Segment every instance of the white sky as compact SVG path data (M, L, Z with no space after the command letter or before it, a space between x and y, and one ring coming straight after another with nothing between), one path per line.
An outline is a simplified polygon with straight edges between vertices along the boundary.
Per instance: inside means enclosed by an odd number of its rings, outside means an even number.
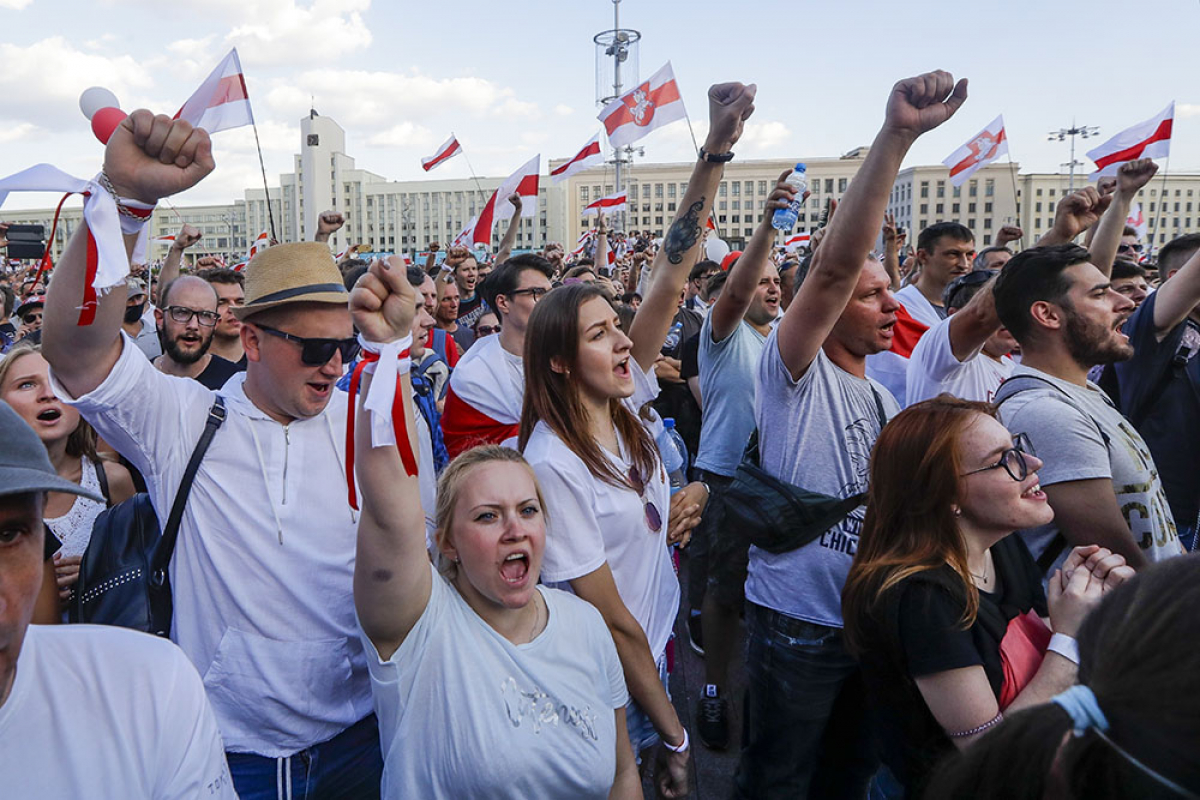
M538 151L544 159L572 156L598 129L593 35L613 26L610 0L389 0L0 0L0 176L46 161L80 177L95 174L103 155L76 103L81 90L96 84L114 90L126 111L143 106L172 115L234 44L241 55L272 187L300 147L298 121L314 96L317 112L335 118L347 131L347 149L359 166L392 179L420 179L419 161L455 130L479 175L506 175ZM971 79L970 98L954 120L918 141L905 164L937 163L1001 112L1005 117L1012 156L1024 170L1055 171L1069 159L1067 143L1047 142L1046 132L1076 123L1100 126L1101 137L1080 143L1076 157L1088 164L1082 152L1130 125L1154 116L1172 100L1178 101L1171 171L1200 170L1200 89L1191 58L1200 12L1198 0L1160 0L1149 14L1113 0L1065 3L1025 0L985 4L946 0L814 2L623 0L621 23L643 33L640 78L670 59L700 140L704 134L707 86L727 79L758 83L757 110L736 150L742 158L834 156L871 141L880 123L888 89L897 79L939 67ZM172 200L177 204L228 203L261 182L252 132L247 127L213 136L218 169L198 187ZM642 139L646 161L690 160L694 153L686 124L678 123ZM430 174L437 178L468 177L466 160L458 157ZM13 195L6 208L50 206L47 195Z

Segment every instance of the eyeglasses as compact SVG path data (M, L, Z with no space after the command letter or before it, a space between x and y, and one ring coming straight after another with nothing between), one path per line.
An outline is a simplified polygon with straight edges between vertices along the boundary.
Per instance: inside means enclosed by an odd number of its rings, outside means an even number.
M1026 434L1020 433L1013 436L1013 447L1003 451L997 463L963 473L962 477L1003 467L1014 481L1021 482L1029 475L1029 466L1025 455L1036 456L1033 446Z
M1130 251L1135 252L1142 252L1144 246L1138 243L1133 244L1125 243L1121 243L1118 247L1118 252L1126 252Z
M264 331L272 335L301 345L301 361L305 364L311 366L322 366L330 361L335 353L340 351L343 363L347 363L356 357L361 349L356 336L344 339L320 338L308 338L296 336L276 329L261 325L256 326Z
M966 287L971 287L983 284L990 280L997 273L993 270L979 269L960 276L949 283L943 293L943 301L946 306L953 305L950 301L954 299L959 290Z
M486 325L479 325L476 330L476 335L480 337L494 334L498 334L501 330L501 325L492 326Z
M200 325L207 327L213 327L220 318L220 315L216 312L204 310L198 310L177 306L170 306L165 309L169 314L172 320L181 324L187 324L195 315Z
M31 313L21 317L23 323L30 324L41 321L44 315L40 312Z
M543 287L530 287L526 288L513 290L507 293L508 296L513 297L524 295L529 295L536 301L541 299L550 289Z
M652 533L659 533L662 528L662 519L661 514L655 504L645 499L646 482L637 466L633 464L628 471L627 478L631 486L638 494L643 503L644 518L647 526Z

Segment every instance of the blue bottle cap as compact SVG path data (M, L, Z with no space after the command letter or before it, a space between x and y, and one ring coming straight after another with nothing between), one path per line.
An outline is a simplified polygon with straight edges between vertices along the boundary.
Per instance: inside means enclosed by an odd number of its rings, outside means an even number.
M669 430L675 428L675 418L663 418L664 428Z
M802 172L806 172L806 165L802 162L798 162L795 167L795 171Z

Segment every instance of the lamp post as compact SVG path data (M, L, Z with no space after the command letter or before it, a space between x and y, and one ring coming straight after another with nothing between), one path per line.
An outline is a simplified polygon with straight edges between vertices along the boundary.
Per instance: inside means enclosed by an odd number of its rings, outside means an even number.
M1099 134L1099 128L1094 126L1086 126L1076 125L1073 119L1071 127L1049 132L1047 141L1057 141L1061 142L1069 138L1070 142L1069 181L1069 192L1073 192L1074 185L1075 165L1081 165L1075 158L1075 140L1077 136L1085 139Z

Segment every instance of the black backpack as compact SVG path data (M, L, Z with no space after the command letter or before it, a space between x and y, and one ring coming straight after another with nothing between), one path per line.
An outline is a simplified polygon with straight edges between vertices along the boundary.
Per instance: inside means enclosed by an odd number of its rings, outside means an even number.
M172 599L168 571L188 495L202 459L216 431L225 420L226 412L223 397L217 396L209 412L205 427L189 460L166 525L161 534L158 520L148 494L141 493L102 512L95 521L90 541L82 559L79 575L69 612L69 622L120 626L167 637L171 631ZM102 465L97 466L104 495L108 497L107 484Z

